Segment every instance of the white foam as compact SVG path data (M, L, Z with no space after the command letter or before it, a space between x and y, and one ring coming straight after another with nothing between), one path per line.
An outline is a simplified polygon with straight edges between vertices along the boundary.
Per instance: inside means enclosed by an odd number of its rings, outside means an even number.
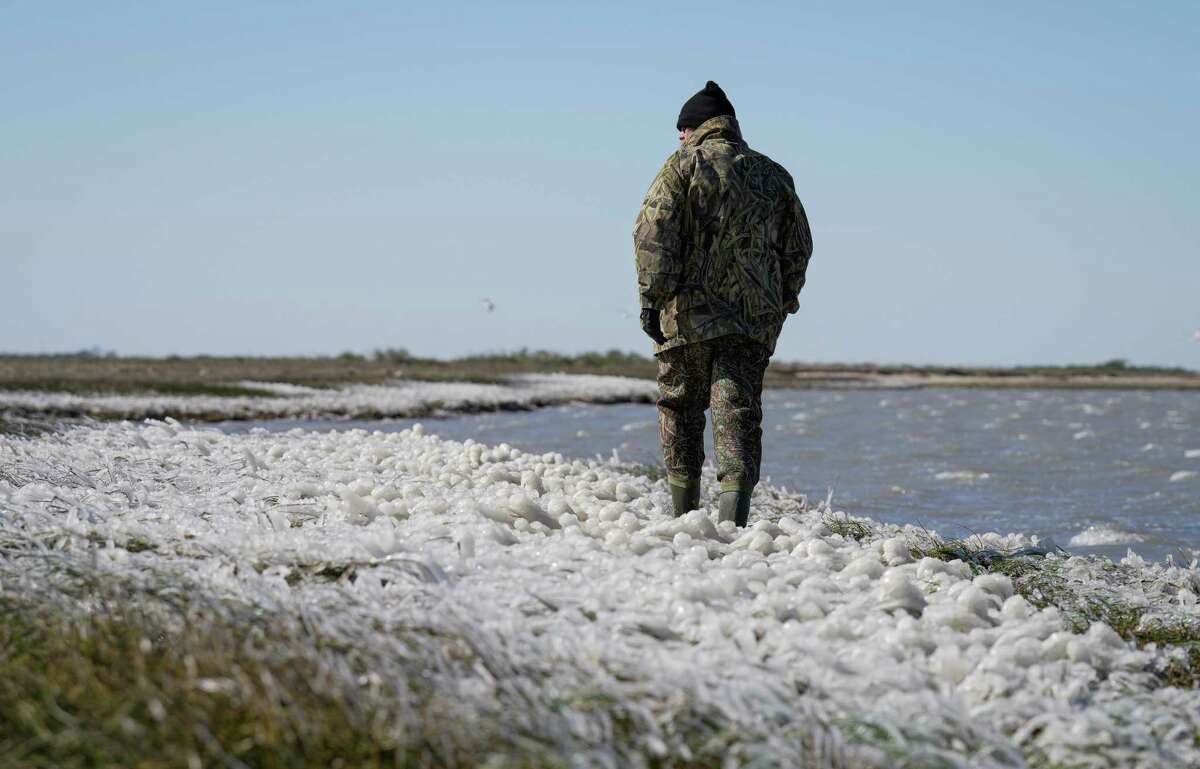
M1091 525L1070 539L1067 546L1076 547L1086 547L1105 546L1136 543L1144 541L1144 537L1134 533L1122 531L1107 525Z
M1200 476L1200 472L1188 470L1174 472L1169 478L1169 482L1179 482L1193 479Z
M64 413L136 419L168 415L182 419L218 415L230 419L289 418L396 418L423 414L431 410L484 410L517 409L581 401L600 403L625 402L652 402L659 392L654 381L622 377L557 374L515 375L503 383L491 384L455 382L396 381L385 385L353 385L325 390L281 383L239 382L238 386L266 391L272 396L222 396L112 395L10 391L0 392L0 407L32 412Z
M272 394L285 396L320 395L326 392L320 388L316 388L289 383L265 382L250 380L242 380L235 383L239 387L245 389L256 390Z
M977 480L990 478L990 474L986 472L961 470L955 471L945 471L936 473L934 477L938 480Z

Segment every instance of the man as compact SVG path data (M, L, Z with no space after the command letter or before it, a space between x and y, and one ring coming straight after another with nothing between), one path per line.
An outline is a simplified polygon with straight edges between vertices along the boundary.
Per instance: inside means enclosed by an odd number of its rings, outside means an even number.
M764 372L787 314L795 313L812 248L809 224L788 172L764 155L750 149L742 138L733 107L717 84L711 81L683 105L677 124L681 146L667 160L649 189L635 224L634 240L643 330L654 340L659 366L659 421L666 467L676 516L699 508L705 410L711 406L720 486L719 519L744 527L747 523L751 493L759 478L761 451L761 392Z

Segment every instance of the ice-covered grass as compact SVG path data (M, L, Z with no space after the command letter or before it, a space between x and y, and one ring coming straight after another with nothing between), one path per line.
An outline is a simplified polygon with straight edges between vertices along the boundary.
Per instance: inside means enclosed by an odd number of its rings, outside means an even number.
M256 396L261 394L261 387L244 387L239 384L223 384L199 382L143 381L135 382L108 381L100 382L78 382L62 380L41 380L14 382L0 381L0 392L42 392L88 396L100 392L107 394L173 396L187 397L206 396Z
M919 529L882 526L768 486L758 488L749 530L713 524L711 509L672 519L666 483L615 465L437 439L420 430L224 434L168 422L96 425L33 438L0 437L0 725L0 753L28 766L138 765L190 754L205 765L326 766L338 755L353 766L1200 767L1200 697L1195 682L1200 573L1194 565L1007 553L1039 544L1023 536L987 534L956 544Z
M316 388L284 383L244 381L225 386L230 394L212 394L208 392L114 394L20 390L0 391L0 412L6 410L24 413L111 419L172 418L195 420L294 418L337 418L368 419L414 417L442 411L488 411L526 409L575 401L602 403L629 402L651 402L658 394L653 381L609 376L557 374L521 374L497 383L400 381L379 385L351 385L329 388Z

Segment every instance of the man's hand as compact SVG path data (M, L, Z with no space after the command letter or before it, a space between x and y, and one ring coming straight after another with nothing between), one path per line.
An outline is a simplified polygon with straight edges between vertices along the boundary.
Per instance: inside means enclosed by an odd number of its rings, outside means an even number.
M665 344L667 340L662 332L660 324L660 311L652 308L646 308L641 310L640 319L641 328L650 338L660 345Z

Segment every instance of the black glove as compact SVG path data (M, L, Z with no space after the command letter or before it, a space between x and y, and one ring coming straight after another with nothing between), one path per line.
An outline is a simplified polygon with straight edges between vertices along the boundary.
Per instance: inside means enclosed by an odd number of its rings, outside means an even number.
M646 308L641 310L640 319L641 328L650 338L660 345L665 344L667 340L662 332L660 324L660 310L651 308Z

